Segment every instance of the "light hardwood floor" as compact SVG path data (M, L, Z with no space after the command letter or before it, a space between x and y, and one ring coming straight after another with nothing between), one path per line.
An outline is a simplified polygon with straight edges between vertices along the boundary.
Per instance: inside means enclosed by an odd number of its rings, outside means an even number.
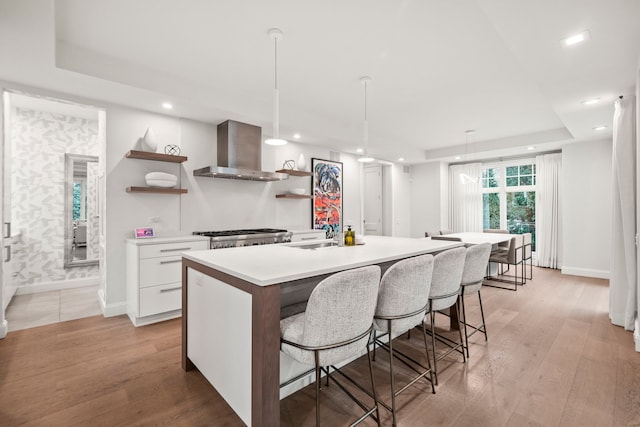
M640 353L635 352L631 333L610 324L607 313L608 301L608 281L560 275L556 270L534 269L534 280L516 292L484 287L482 292L489 333L488 343L479 333L472 338L471 357L465 365L454 355L439 363L440 381L434 396L425 382L410 388L398 398L399 426L640 426ZM197 371L185 372L180 369L180 318L135 329L126 317L104 318L96 316L10 333L0 344L0 425L86 426L177 425L239 426L243 424L216 392ZM308 387L281 401L281 426L314 425L314 388ZM345 425L354 419L358 411L333 385L322 390L322 420L326 426ZM380 350L375 364L376 384L385 397L389 383L386 353ZM412 333L411 340L400 336L395 342L409 351L418 352L422 334ZM367 379L366 361L362 358L348 366L347 371L357 378ZM477 299L467 298L469 319L478 316ZM390 415L382 409L382 425L390 425ZM437 321L446 326L445 317ZM363 425L375 425L370 419Z

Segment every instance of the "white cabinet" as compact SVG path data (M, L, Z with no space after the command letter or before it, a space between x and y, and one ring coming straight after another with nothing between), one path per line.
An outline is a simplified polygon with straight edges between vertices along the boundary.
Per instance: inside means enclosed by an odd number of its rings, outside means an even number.
M145 240L128 239L127 244L127 312L134 326L140 326L181 316L182 294L181 290L182 278L182 252L194 250L209 250L209 238L201 236L185 236L187 237L157 238Z
M315 240L322 240L326 239L326 230L317 230L309 229L307 230L292 230L291 242L297 242Z
M19 276L24 266L24 257L22 241L20 233L4 239L3 264L3 282L2 291L3 295L2 302L2 311L6 310L19 285Z

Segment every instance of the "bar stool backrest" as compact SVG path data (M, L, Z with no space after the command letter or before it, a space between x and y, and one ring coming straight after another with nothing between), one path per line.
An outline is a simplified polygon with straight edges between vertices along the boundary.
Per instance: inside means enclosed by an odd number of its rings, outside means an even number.
M434 267L429 298L431 302L430 310L435 311L444 309L453 305L457 300L460 287L467 249L462 247L441 252L434 257Z
M482 285L486 271L492 245L489 243L484 243L471 246L467 249L461 283L465 294L467 294L478 291Z
M300 344L308 346L327 346L350 340L365 332L371 327L376 306L381 273L380 266L368 266L333 274L321 281L312 292L308 301L303 329L303 335ZM347 345L320 352L320 366L331 365L345 360L360 353L370 337L366 336L362 339Z
M424 315L430 291L434 260L433 255L422 255L397 262L387 269L381 280L378 295L378 300L375 315L377 317L398 317L392 321L392 332L401 333L421 323ZM378 331L388 332L388 322L384 319L374 319L374 326ZM413 313L422 309L420 313L404 318L403 316Z

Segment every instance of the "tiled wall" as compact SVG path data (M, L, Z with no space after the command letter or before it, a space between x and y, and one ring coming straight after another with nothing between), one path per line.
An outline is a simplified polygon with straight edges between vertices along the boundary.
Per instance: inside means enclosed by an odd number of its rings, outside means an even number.
M44 283L98 276L98 266L64 268L64 211L65 153L99 156L99 148L96 141L98 130L98 121L20 108L13 108L11 119L11 157L12 167L11 213L14 230L19 229L23 234L22 239L25 244L25 266L19 277L19 286L32 286ZM92 232L91 235L97 236L97 232Z

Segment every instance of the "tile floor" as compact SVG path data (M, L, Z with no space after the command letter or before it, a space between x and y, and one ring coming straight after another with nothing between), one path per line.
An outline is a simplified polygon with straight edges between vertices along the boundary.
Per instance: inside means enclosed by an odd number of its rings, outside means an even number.
M78 288L60 290L14 296L9 304L5 313L9 332L24 329L101 314L98 298L98 285Z

